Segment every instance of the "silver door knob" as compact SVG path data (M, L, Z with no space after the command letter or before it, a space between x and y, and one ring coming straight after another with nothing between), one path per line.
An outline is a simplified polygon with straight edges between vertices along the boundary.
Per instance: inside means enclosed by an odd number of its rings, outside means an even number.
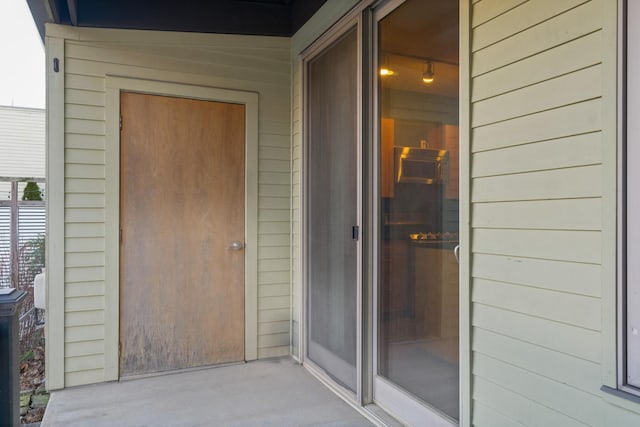
M238 251L242 249L244 245L243 244L241 241L233 241L226 249Z
M456 260L459 264L460 245L456 245L454 248L454 255L456 259Z

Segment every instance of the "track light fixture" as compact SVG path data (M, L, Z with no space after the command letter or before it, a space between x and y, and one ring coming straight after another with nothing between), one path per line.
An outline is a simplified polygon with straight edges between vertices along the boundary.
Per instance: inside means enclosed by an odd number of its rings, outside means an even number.
M424 65L424 71L422 75L422 80L425 84L429 84L433 82L435 78L434 68L433 64L431 60L428 60Z
M389 67L388 55L384 55L383 58L383 63L380 68L379 72L381 77L389 76L393 76L396 72Z

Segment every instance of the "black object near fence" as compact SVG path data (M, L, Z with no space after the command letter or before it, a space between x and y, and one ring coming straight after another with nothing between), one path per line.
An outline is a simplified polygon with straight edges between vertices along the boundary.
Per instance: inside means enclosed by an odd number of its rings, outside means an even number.
M38 184L45 183L43 178L30 178L0 177L0 184L10 187L8 199L0 198L0 289L7 288L14 288L26 292L19 314L19 335L22 350L30 348L34 345L30 341L34 334L36 327L43 321L43 317L34 306L34 291L32 286L35 275L39 274L44 266L46 215L44 196Z
M4 287L0 294L0 360L4 361L0 365L0 426L19 426L20 422L19 414L20 406L19 401L20 397L19 344L19 308L27 296L27 292Z

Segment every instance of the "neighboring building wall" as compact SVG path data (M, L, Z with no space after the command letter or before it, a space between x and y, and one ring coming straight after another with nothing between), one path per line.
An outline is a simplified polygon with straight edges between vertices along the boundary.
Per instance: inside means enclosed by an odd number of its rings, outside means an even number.
M60 26L48 26L48 41L64 38L64 116L65 150L64 311L64 383L49 386L55 388L105 381L105 154L105 75L111 75L258 92L259 96L258 331L258 358L289 355L290 335L290 184L291 121L290 40L285 38L246 36L191 34L165 32L89 29L78 29Z
M615 239L615 138L615 63L616 1L482 0L473 3L472 26L471 160L472 276L472 424L480 426L628 426L640 424L640 407L607 397L599 388L606 382L615 382L615 366L611 369L611 355L615 355L614 323L615 307L609 295L615 294Z
M292 348L291 353L296 357L301 357L299 338L301 334L301 308L304 303L301 292L302 288L302 272L301 215L302 207L301 190L302 152L302 99L303 95L302 62L300 54L315 40L335 23L359 1L355 0L327 0L314 16L292 37L291 59L292 63L292 82L293 86L291 104L292 102L292 163L291 167L292 197L292 242L291 246L292 272Z
M7 178L14 177L45 178L45 110L31 108L0 106L0 177ZM11 222L10 208L8 204L11 196L11 183L7 181L0 181L0 201L8 203L0 207L0 286L9 286L10 278L8 261L10 250L10 232ZM18 236L20 245L39 236L44 234L45 212L44 207L31 207L20 207ZM26 182L18 182L18 200L22 199ZM45 183L38 183L41 190L45 191Z
M24 177L45 178L45 109L0 106L0 177ZM11 186L9 182L0 182L0 200L8 200ZM44 184L40 183L41 189ZM24 185L20 185L22 190Z

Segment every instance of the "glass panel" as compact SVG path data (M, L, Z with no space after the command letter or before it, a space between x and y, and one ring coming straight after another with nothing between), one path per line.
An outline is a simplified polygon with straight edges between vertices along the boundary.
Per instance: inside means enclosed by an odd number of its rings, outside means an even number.
M352 227L357 224L357 165L356 161L357 135L357 33L355 28L308 64L308 97L309 119L308 162L308 271L309 289L308 312L308 357L323 368L339 382L354 391L356 387L356 338L357 242L352 239Z
M378 292L378 374L423 401L457 420L459 410L459 353L458 266L454 253L458 240L459 193L458 188L458 98L458 3L432 0L409 0L380 21L378 26L380 159L380 276ZM400 152L403 156L403 167L399 169Z

